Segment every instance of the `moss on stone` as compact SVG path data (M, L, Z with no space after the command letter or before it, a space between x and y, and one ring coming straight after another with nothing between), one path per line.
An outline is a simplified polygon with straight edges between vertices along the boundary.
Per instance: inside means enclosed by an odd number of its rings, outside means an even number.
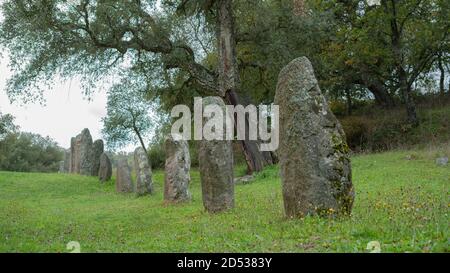
M331 139L332 141L334 151L337 152L344 154L345 154L349 153L350 149L346 142L339 136L335 134L333 134Z

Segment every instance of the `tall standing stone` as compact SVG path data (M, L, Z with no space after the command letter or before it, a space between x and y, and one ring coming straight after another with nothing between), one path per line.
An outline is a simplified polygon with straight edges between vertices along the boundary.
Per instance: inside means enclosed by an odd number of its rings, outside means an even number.
M110 180L112 175L112 165L110 160L106 153L102 153L99 160L99 171L98 173L99 179L101 182L105 182Z
M76 157L76 137L72 137L71 140L70 154L69 167L69 173L77 173L76 166L75 167Z
M152 173L150 163L148 159L148 155L142 147L138 147L134 153L134 160L136 175L136 187L135 189L136 195L140 196L153 193Z
M71 161L70 165L71 167L70 172L73 173L85 175L91 175L92 171L92 138L88 129L84 129L81 133L74 138L71 139Z
M191 164L188 144L186 140L182 140L180 135L176 139L170 134L165 141L165 150L166 154L165 169L164 200L167 202L175 203L188 201L192 198L189 191L190 177L190 168Z
M92 174L93 159L92 156L92 145L93 147L92 137L88 129L84 129L81 133L80 135L79 142L79 148L80 172L78 172L82 175L88 175L88 176Z
M73 160L74 158L74 173L79 174L81 173L81 153L82 139L82 135L80 134L75 137L75 150Z
M92 164L91 169L92 167L91 174L92 176L96 176L99 174L100 162L100 158L104 151L104 144L102 140L97 140L93 143L91 155L92 157Z
M321 215L350 214L354 197L354 190L352 185L351 166L348 147L345 140L345 134L339 122L330 110L327 102L320 89L310 62L305 56L292 61L280 72L274 104L279 105L280 113L279 127L280 131L279 137L280 141L279 152L285 214L289 217L298 217L317 214Z
M91 134L88 129L84 129L80 134L72 138L71 141L70 150L66 153L64 162L65 161L67 172L72 173L80 174L82 175L97 176L99 171L100 157L104 150L104 145L102 140L97 140L93 143Z
M117 165L116 187L116 191L122 193L128 193L133 192L133 184L131 176L131 172L130 168L128 164L127 158L123 157L118 160Z
M234 207L234 192L233 169L233 154L231 141L225 140L206 140L204 137L199 144L199 165L202 189L203 204L206 210L211 213L223 211ZM225 117L225 106L223 100L219 97L208 97L203 99L203 110L208 105L218 105L223 111L223 116ZM210 119L204 118L204 124Z

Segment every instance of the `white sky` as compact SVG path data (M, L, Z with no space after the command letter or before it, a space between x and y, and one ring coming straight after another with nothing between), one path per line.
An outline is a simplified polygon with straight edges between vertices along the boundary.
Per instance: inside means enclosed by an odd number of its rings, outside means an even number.
M101 118L106 115L106 100L107 102L106 90L101 90L91 95L91 102L84 97L79 83L77 79L63 83L57 84L50 90L46 90L44 94L46 101L46 106L36 103L31 103L24 105L18 102L11 104L5 90L7 80L12 74L9 69L7 63L8 59L5 55L0 61L0 110L3 114L8 113L16 117L15 124L20 126L20 130L30 132L37 133L43 136L49 136L56 141L61 147L68 148L70 145L70 138L77 135L85 128L89 129L94 140L101 138L101 131L102 125Z

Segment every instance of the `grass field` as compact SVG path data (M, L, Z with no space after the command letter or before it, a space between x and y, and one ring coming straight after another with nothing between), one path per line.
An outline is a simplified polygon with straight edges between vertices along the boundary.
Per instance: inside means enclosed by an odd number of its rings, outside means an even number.
M357 156L353 158L353 177L357 193L352 218L333 220L311 217L304 219L290 220L283 217L280 181L277 167L269 168L259 174L252 184L236 186L236 208L230 212L214 215L205 214L202 205L198 171L193 171L191 189L194 200L189 204L165 206L162 201L163 173L157 170L154 175L156 194L150 197L136 198L133 194L123 195L115 193L113 182L102 185L94 178L73 175L0 172L0 252L68 252L65 245L71 241L79 241L82 252L367 252L366 247L369 241L380 241L382 252L449 252L449 205L450 166L440 167L435 165L433 157L425 152L390 152L382 154ZM404 159L411 154L412 161Z

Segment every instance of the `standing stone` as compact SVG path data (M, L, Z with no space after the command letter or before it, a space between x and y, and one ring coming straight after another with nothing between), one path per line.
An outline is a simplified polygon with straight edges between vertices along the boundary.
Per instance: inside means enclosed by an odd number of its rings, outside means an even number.
M93 144L91 135L88 129L84 129L79 136L80 135L78 148L80 149L79 152L80 168L79 173L82 175L88 175L88 176L92 174L93 159L92 154L92 148Z
M96 140L93 144L92 137L88 129L84 129L80 134L75 137L71 138L71 143L70 150L66 152L65 159L65 167L69 173L74 173L83 175L96 176L98 175L100 162L100 157L104 150L104 145L102 140Z
M448 165L449 159L448 157L441 157L436 159L436 164L439 166L444 166Z
M104 151L104 144L102 140L96 140L93 144L92 152L91 157L92 155L92 164L91 169L92 167L91 174L92 176L96 176L99 174L100 162L100 158Z
M81 133L74 138L71 139L71 161L70 165L71 167L70 172L73 173L85 175L91 175L92 171L92 138L88 129L84 129Z
M233 169L233 154L231 141L223 140L206 140L204 137L199 144L199 165L202 189L203 203L206 210L212 213L234 208L234 192ZM225 106L222 99L219 97L208 97L203 99L203 110L207 105L214 104L220 106L223 111L223 115L225 118ZM204 118L203 124L209 120L208 118Z
M134 153L134 160L136 175L136 186L135 191L137 196L142 196L147 194L151 194L153 192L152 173L150 164L148 159L148 155L142 147L138 147Z
M175 140L171 134L165 139L165 151L166 153L165 170L164 199L165 201L174 203L188 201L192 198L189 191L190 175L190 166L191 166L189 149L187 141L181 139L181 136L177 136Z
M76 160L75 155L76 157L76 137L72 137L71 140L70 154L69 167L69 173L77 173L75 164Z
M285 212L288 217L301 217L307 215L325 215L350 214L354 197L351 174L351 165L349 157L349 149L346 143L344 131L338 121L330 110L328 104L319 87L310 62L305 56L292 61L280 72L275 99L275 104L279 106L280 114L279 126L280 132L279 138L280 142L279 151L282 185Z
M133 192L133 183L131 177L131 172L130 168L128 164L127 158L123 157L118 160L117 167L116 187L116 191L120 193L128 193Z
M79 174L80 174L81 170L81 146L82 138L81 134L80 134L75 137L74 158L73 156L74 164L74 173Z
M234 184L237 185L242 185L249 184L256 178L252 175L246 175L241 177L235 178L234 179Z
M112 165L110 160L106 153L102 153L100 157L99 164L99 171L98 173L99 179L101 182L105 182L110 180L112 175Z

